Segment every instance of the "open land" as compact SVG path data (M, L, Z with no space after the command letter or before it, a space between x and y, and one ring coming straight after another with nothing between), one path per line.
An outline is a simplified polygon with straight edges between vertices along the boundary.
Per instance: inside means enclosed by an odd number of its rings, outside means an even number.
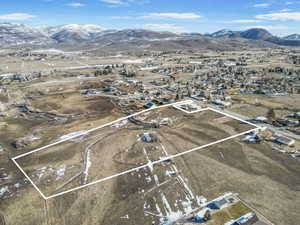
M104 57L96 52L74 53L69 59L69 54L62 52L57 55L9 53L9 57L2 56L0 65L2 70L0 93L0 225L119 225L148 225L194 224L198 218L202 224L215 225L230 225L243 216L254 213L259 219L251 224L295 225L299 222L300 177L299 98L299 66L290 61L290 56L299 54L291 49L255 49L240 51L201 51L147 52L137 55L124 53L109 57ZM182 111L172 106L159 107L185 100L194 101ZM46 198L39 193L12 160L20 166ZM111 122L144 110L148 111L112 124ZM262 128L254 132L244 133L256 127L234 118L253 123ZM238 134L239 136L210 146L200 147ZM220 200L224 203L218 210L210 205ZM198 147L197 151L171 158L173 156ZM208 210L211 217L208 221L203 221ZM185 113L195 108L200 110L194 113ZM86 131L110 123L100 129ZM130 172L117 176L113 176L126 171ZM43 147L42 151L30 152ZM98 184L88 185L100 180Z

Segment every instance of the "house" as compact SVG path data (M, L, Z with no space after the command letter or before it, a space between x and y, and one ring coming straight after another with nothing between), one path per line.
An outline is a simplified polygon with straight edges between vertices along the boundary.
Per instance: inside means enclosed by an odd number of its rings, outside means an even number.
M214 201L213 202L209 204L209 208L213 209L217 209L219 210L225 207L228 203L228 201L224 198L222 198L222 199Z
M103 90L106 92L112 92L116 91L116 89L112 87L108 87Z
M231 102L222 101L219 99L215 99L217 100L213 100L212 103L218 105L225 107L227 107L231 106Z
M284 126L290 127L294 127L298 126L298 121L291 120L281 119L277 119L276 122L281 125Z
M232 225L255 225L259 220L256 214L254 213L250 213L246 214L235 221Z
M261 116L256 118L257 121L263 123L265 123L269 120L265 117Z
M292 114L288 115L288 117L298 119L300 119L300 112L299 112Z
M5 117L7 114L4 112L0 112L0 117Z
M87 90L81 94L88 95L94 95L98 93L96 90Z
M148 143L155 142L157 141L157 137L153 134L147 133L143 133L145 134L141 134L140 136L143 141Z
M260 143L261 142L260 138L256 135L247 135L246 137L242 139L243 142L248 143Z
M273 139L274 142L280 145L292 146L295 142L295 140L282 136L274 136Z
M144 108L149 109L157 106L155 104L150 102L150 103L145 104L144 107Z
M144 142L149 142L147 143L153 142L151 135L149 133L145 133L141 135L141 137Z

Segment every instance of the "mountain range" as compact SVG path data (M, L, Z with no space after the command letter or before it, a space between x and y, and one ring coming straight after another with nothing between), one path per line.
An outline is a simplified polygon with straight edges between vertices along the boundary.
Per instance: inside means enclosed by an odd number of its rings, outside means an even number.
M273 35L271 33L264 29L258 28L254 28L244 31L236 31L226 30L228 29L221 30L211 34L206 34L206 36L214 38L243 38L253 40L257 40L269 42L277 45L290 46L300 46L300 35L298 34L294 34L284 37L281 38Z
M243 31L233 31L225 29L211 34L187 33L181 34L177 34L169 32L161 32L139 29L111 30L95 25L86 25L72 24L53 27L32 27L24 25L8 23L0 23L0 44L1 48L19 46L74 46L98 46L103 48L128 49L132 48L167 49L189 49L193 48L212 49L223 49L237 47L265 47L277 45L284 46L300 46L300 34L293 34L282 38L273 35L265 29L256 28Z

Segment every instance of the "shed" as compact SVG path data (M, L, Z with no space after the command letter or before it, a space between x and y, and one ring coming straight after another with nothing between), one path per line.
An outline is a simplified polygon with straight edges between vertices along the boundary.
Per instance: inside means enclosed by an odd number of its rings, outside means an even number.
M249 213L245 215L240 218L234 223L232 224L235 225L253 225L257 222L259 221L259 220L256 214L254 213Z
M211 207L213 209L222 209L228 202L225 198L221 198L223 199L217 200L211 203L209 207Z
M275 136L275 142L281 145L292 146L295 142L295 140L285 137L281 136L277 136L276 138Z
M142 135L142 140L145 142L152 142L152 140L151 136L147 133L146 133Z

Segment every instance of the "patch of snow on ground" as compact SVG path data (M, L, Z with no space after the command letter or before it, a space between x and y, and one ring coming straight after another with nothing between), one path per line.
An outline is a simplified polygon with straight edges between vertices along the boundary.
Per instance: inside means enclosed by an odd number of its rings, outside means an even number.
M90 168L92 164L91 159L91 153L90 148L87 152L86 166L84 172L85 177L84 179L84 183L88 182L87 181L89 168Z
M121 63L123 63L136 64L134 63L138 64L143 63L143 60L141 59L138 59L134 60L125 60Z
M8 186L3 186L5 187L0 188L0 197L1 197L6 193L10 193L9 188Z
M166 176L171 177L171 176L176 174L176 172L175 171L171 171L167 170L166 172Z
M14 185L15 188L20 188L21 186L21 184L19 183L17 183L15 184Z
M71 137L76 137L82 135L84 135L88 132L84 130L81 131L78 131L67 134L60 137L59 136L59 140L63 140L73 138Z
M154 178L156 185L159 185L159 182L158 177L155 173Z
M150 176L149 176L145 178L147 183L151 183L152 180Z
M119 218L124 219L129 219L129 215L125 215L125 216Z
M111 127L113 127L120 128L124 126L128 123L128 120L126 119L124 120L120 120L122 121L112 124Z
M57 177L56 180L57 180L64 176L65 174L66 169L66 165L61 165L56 172Z

